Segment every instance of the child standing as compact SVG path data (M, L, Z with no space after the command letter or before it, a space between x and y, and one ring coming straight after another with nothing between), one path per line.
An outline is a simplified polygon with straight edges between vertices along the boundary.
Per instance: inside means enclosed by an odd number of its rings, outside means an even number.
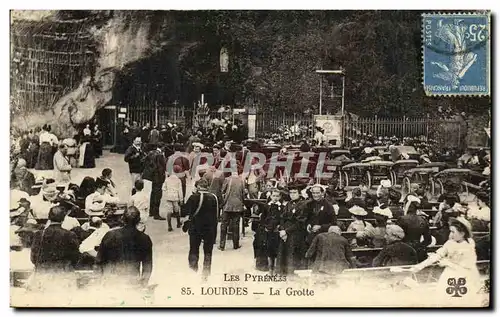
M143 190L144 188L144 182L141 180L137 180L134 187L135 193L131 197L127 205L129 207L134 206L139 210L140 214L140 221L137 227L138 230L144 232L146 228L146 223L149 216L150 196L149 192Z

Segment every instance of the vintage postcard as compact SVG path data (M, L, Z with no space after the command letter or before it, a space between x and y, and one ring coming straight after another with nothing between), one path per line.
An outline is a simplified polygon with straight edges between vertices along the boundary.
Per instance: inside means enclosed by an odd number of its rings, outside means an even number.
M491 106L490 13L486 11L449 12L435 11L264 11L174 11L66 10L10 11L10 304L18 307L490 307Z

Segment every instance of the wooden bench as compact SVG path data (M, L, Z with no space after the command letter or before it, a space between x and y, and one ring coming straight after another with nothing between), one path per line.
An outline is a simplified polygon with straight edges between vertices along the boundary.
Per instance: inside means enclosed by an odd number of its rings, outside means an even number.
M368 257L375 258L380 252L384 248L356 248L352 250L354 256L359 257ZM427 248L427 252L436 252L443 245L438 245L430 247Z
M356 238L357 231L344 231L340 234L348 240ZM483 237L490 234L489 232L484 232L480 231L482 232L473 232L473 239L481 237ZM430 227L431 235L434 236L437 232L438 228L436 227Z
M407 271L399 271L402 269L409 269L413 266L406 266L380 267L350 269L344 270L341 275L336 276L341 279L345 279L355 283L368 280L375 280L378 284L381 280L396 282L412 275L412 273ZM434 282L438 280L444 268L438 265L434 265L424 269L415 275L416 278L419 283L425 283ZM490 260L484 260L482 261L477 261L476 264L481 275L489 275L490 267Z

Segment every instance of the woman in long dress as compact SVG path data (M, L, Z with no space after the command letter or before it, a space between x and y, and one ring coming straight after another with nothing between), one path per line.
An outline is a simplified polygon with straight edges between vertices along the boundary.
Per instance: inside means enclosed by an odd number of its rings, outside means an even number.
M93 147L92 142L92 138L91 131L88 124L83 131L83 135L81 139L81 144L79 152L79 167L84 168L95 168L95 156Z
M434 254L412 268L412 272L416 273L427 267L436 263L445 268L439 279L437 286L438 293L449 299L458 299L464 303L472 303L469 301L476 296L481 286L480 275L476 265L477 258L475 248L475 244L472 238L472 228L470 222L461 216L450 220L450 233L449 240ZM457 290L459 296L453 296Z
M44 125L40 134L39 139L39 143L40 145L38 153L38 157L37 162L35 168L37 170L53 170L53 141L52 134L48 130L48 126Z
M98 125L96 124L94 128L94 133L93 131L94 139L94 150L96 158L98 158L102 156L103 152L103 148L102 144L103 138L102 132L99 129Z

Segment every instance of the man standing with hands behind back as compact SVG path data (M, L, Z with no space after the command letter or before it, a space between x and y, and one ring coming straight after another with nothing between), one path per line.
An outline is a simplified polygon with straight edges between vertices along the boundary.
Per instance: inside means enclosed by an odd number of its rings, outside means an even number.
M124 160L128 163L129 167L129 171L131 176L132 187L133 189L137 180L141 179L141 175L143 167L143 162L146 154L142 151L141 144L141 138L138 136L133 139L133 144L126 150Z

